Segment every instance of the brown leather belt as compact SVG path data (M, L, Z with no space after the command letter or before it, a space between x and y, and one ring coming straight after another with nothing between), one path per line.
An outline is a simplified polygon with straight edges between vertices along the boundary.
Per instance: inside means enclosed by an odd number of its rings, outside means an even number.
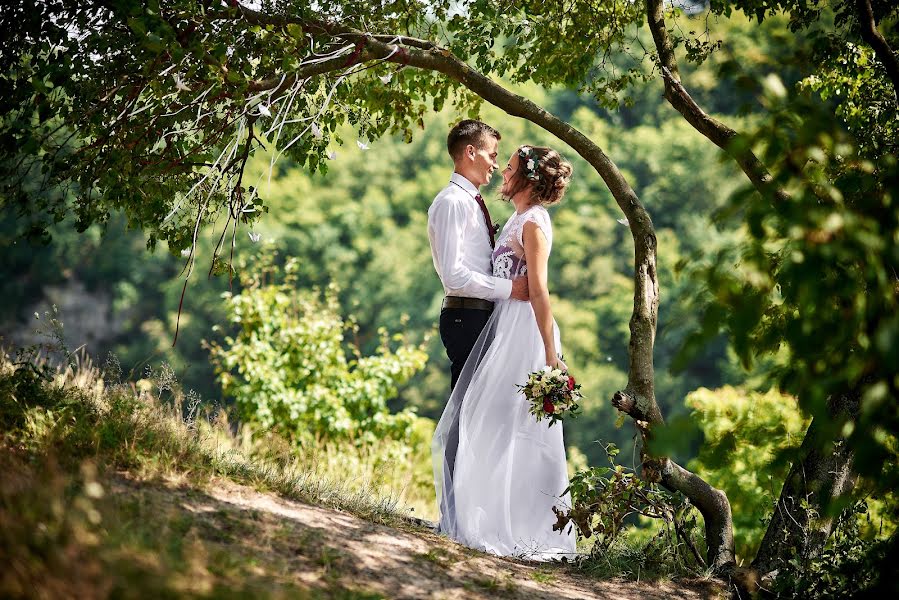
M442 309L454 309L459 308L491 311L494 307L494 303L485 299L451 296L446 296L443 301L442 305Z

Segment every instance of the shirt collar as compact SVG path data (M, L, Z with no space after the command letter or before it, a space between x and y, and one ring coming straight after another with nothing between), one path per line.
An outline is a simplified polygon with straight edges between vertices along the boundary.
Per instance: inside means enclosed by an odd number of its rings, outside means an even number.
M473 197L479 194L478 188L472 184L467 178L455 172L451 175L450 182L455 184L461 187Z

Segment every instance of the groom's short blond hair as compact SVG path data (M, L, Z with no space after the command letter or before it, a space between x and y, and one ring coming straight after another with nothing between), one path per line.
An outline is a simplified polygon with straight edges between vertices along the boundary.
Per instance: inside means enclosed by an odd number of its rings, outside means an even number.
M460 157L466 146L470 144L477 148L482 148L485 140L488 136L500 140L502 135L494 128L478 120L467 119L460 122L454 126L448 134L447 143L447 148L448 152L455 162Z

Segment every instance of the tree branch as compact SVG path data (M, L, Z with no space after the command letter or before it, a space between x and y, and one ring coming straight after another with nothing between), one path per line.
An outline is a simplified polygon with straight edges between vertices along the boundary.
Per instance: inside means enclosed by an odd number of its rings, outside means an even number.
M886 40L878 30L876 24L870 0L856 0L859 24L862 38L871 46L878 58L883 64L892 83L894 96L898 107L899 105L899 61Z
M707 555L706 564L716 572L722 572L736 566L731 508L725 492L713 487L698 476L666 457L662 459L660 483L668 489L680 492L694 504L703 516L705 527L705 534L707 546Z
M296 70L288 75L277 76L267 79L249 82L247 89L252 93L271 91L271 96L275 97L288 90L299 80L325 74L347 67L347 56L337 56L337 57L316 63L302 65ZM358 62L364 62L377 58L366 53L358 57Z
M636 421L641 421L657 425L663 425L664 421L656 403L652 402L647 398L641 396L630 391L618 391L613 395L612 404L615 408L629 415Z
M663 0L647 0L646 5L648 22L659 56L659 61L665 89L665 98L694 128L733 158L738 164L757 190L764 195L771 196L780 202L789 199L789 195L783 190L776 187L768 170L752 151L743 145L734 143L741 134L706 113L695 101L681 83L675 55L665 22Z
M307 29L317 29L334 37L354 42L362 48L355 62L362 63L376 59L438 72L460 83L489 102L511 115L529 120L564 141L593 166L606 183L635 232L646 233L652 222L635 193L617 167L595 143L574 128L524 97L516 95L470 67L447 50L427 41L409 37L367 33L345 25L283 15L267 15L238 4L240 13L250 24L280 26L297 25ZM327 73L347 66L345 57L338 57L297 70L285 79L290 80ZM255 92L289 87L284 78L279 76L267 80L252 82L249 89Z
M705 563L716 572L726 571L736 565L731 508L725 492L712 486L695 474L679 465L668 457L655 457L648 454L646 449L651 439L651 425L662 425L661 416L656 403L624 391L619 391L613 396L612 405L632 417L635 421L642 439L641 458L643 465L643 477L651 481L655 481L672 491L680 492L694 504L703 516L707 546L707 557Z

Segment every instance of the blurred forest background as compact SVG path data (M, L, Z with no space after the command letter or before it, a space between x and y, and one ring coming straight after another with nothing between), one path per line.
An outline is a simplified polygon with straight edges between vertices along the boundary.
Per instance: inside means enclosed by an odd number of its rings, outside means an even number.
M160 245L151 253L144 237L118 217L77 234L69 221L56 224L49 244L22 242L16 216L7 211L0 218L0 246L4 247L0 287L0 331L5 345L25 346L39 341L35 330L44 327L55 305L69 349L82 348L100 364L114 356L128 380L139 380L168 367L201 407L236 407L269 428L302 438L304 431L356 445L388 438L413 447L390 456L417 464L408 500L425 516L434 517L428 458L429 429L440 414L449 390L447 361L436 328L443 292L432 265L426 230L427 207L452 173L444 142L449 127L463 116L448 108L428 115L412 139L387 136L357 144L354 132L346 128L325 173L313 175L283 156L270 168L271 156L260 152L247 165L248 182L258 187L270 210L250 231L240 229L234 256L238 271L231 283L226 270L209 277L201 266L191 277L178 321L185 257ZM656 350L658 404L668 419L694 415L673 456L725 491L734 506L738 556L752 556L764 530L764 521L779 492L786 466L768 464L778 449L799 444L807 424L795 404L775 391L767 374L777 357L743 369L722 335L682 360L678 356L688 334L701 326L696 306L706 287L690 267L718 261L719 250L747 236L746 224L725 210L733 193L745 185L745 176L665 102L660 80L630 90L631 98L617 110L602 109L591 97L532 85L507 85L584 132L612 156L642 199L657 228L661 299ZM635 463L633 425L616 426L617 414L608 401L626 383L628 330L633 294L633 242L620 212L604 183L580 157L538 127L485 105L479 117L501 130L500 163L521 143L555 146L574 164L574 178L564 202L551 210L555 231L549 283L567 362L583 387L584 415L564 425L572 468L605 463L604 444L612 442L622 449L621 463ZM795 84L808 47L801 32L790 33L782 18L772 17L759 25L736 13L708 21L712 36L727 40L724 47L701 65L683 67L699 105L741 130L755 127L763 77L774 74L789 87ZM498 176L485 193L494 220L503 223L513 209L498 199ZM365 401L327 400L337 372ZM298 394L290 415L281 418L265 399L281 393ZM719 72L732 73L738 63L745 87L721 87ZM210 259L217 239L206 233L200 244L199 265ZM745 449L725 467L715 445L726 437L728 450ZM365 381L351 382L363 363L370 371Z
M237 245L237 258L250 258L267 245L298 261L297 286L304 289L337 286L341 314L353 316L359 329L353 335L363 353L372 353L380 342L378 328L403 333L411 343L425 343L428 365L401 387L392 407L416 407L420 415L438 418L449 391L448 362L435 328L443 293L432 264L427 235L427 207L453 171L444 145L448 128L461 117L448 109L430 116L412 142L386 136L362 151L353 141L338 149L326 175L310 175L286 158L278 160L268 182L269 156L254 157L249 166L271 208L254 229L258 243L242 230ZM3 324L11 342L27 343L38 324L33 316L57 304L70 348L84 345L93 357L115 354L126 372L139 376L145 367L170 362L185 387L196 390L207 402L224 399L202 340L216 340L229 329L223 293L230 289L227 275L208 278L203 268L193 274L186 293L177 344L173 347L184 260L159 248L150 254L140 233L128 230L121 219L78 235L68 222L56 227L50 245L32 245L14 240L15 217L6 213L1 234L9 248L2 281ZM697 324L688 307L701 285L675 275L676 262L712 254L722 239L740 235L739 224L718 225L708 218L741 182L742 175L662 101L661 90L649 88L634 106L610 113L568 91L551 92L531 85L519 91L589 134L615 158L641 193L659 231L662 300L656 358L659 369L658 397L667 415L683 413L685 394L698 388L731 385L757 386L727 353L723 339L676 374L668 369L688 330ZM575 175L563 204L551 210L557 237L551 258L550 285L567 361L582 380L587 401L584 416L566 427L567 441L595 460L604 455L594 439L628 446L632 431L614 428L616 415L608 400L626 381L628 326L632 302L632 241L615 202L597 175L575 153L559 148L574 163ZM559 142L534 126L487 106L480 117L501 130L500 163L521 143L559 146ZM735 116L753 97L707 90L717 110ZM485 193L494 220L503 224L513 208L499 199L497 175ZM214 240L205 238L199 260L210 257Z

